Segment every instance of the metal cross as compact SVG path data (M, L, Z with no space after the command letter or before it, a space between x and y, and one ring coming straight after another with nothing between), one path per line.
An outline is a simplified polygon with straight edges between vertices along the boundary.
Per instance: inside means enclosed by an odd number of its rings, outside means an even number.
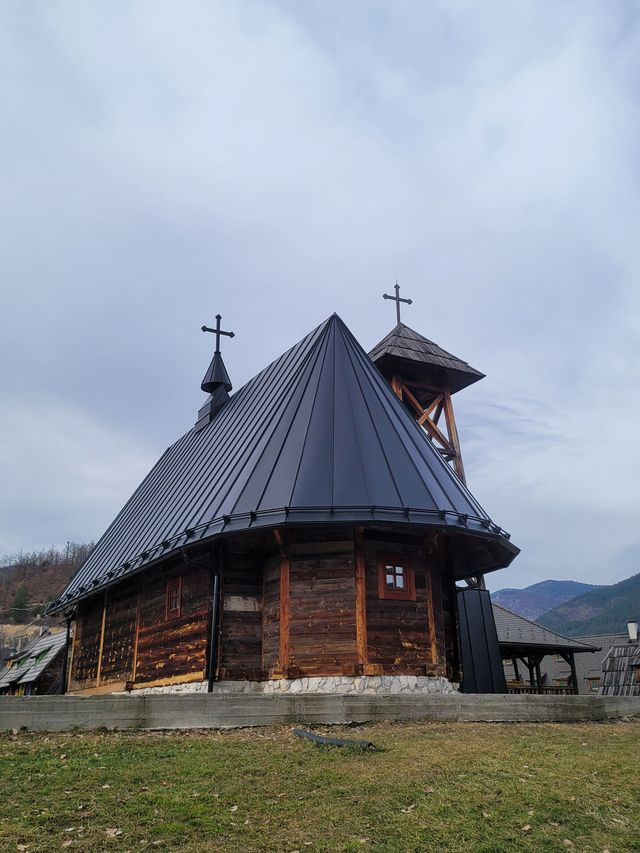
M396 278L395 291L395 297L388 294L383 294L383 298L386 300L391 300L396 302L396 307L397 319L398 325L400 322L400 303L404 303L409 305L413 304L411 299L400 298L399 294L400 288Z
M216 335L216 345L215 352L220 354L220 336L227 336L231 338L235 336L235 332L224 331L220 329L221 315L217 314L216 317L216 329L204 325L200 328L204 332L209 332Z

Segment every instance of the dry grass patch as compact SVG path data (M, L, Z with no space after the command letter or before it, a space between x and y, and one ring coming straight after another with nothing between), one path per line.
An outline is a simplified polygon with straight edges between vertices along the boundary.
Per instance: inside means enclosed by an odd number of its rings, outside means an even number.
M640 725L635 723L562 725L384 724L325 731L373 740L383 751L370 753L315 746L292 736L288 727L221 732L44 735L24 734L0 737L0 851L132 851L155 850L200 853L207 851L377 851L387 853L414 851L640 851L638 756L640 752Z

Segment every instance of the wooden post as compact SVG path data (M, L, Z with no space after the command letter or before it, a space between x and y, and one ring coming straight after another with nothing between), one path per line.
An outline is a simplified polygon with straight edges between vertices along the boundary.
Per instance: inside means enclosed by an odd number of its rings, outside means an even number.
M399 378L394 374L391 380L391 387L393 391L400 400L404 399L403 398L403 393L402 384Z
M71 650L70 659L68 665L68 674L67 683L65 686L65 692L69 690L69 685L73 679L73 669L77 637L79 629L78 614L77 607L74 616L75 625L74 626L73 635L71 645Z
M101 671L105 632L106 621L107 601L108 591L105 589L103 605L103 609L101 629L98 654L98 659L96 681L96 687L100 686Z
M283 673L283 677L287 677L287 672L290 664L289 641L290 615L290 562L287 554L283 533L277 528L274 533L280 553L280 590L279 637L279 650L278 669Z
M71 630L72 614L70 613L65 614L66 626L66 634L62 667L60 690L60 694L65 694L67 690L69 657L70 649L70 640Z
M134 642L134 647L132 667L132 684L135 683L137 671L138 653L139 634L140 626L140 591L138 594L138 602L136 612L136 622Z
M522 659L528 669L530 686L533 689L535 685L534 664L531 656L527 658L522 657Z
M541 693L542 691L542 682L541 671L540 666L541 660L540 656L536 656L535 661L535 667L537 686L538 692Z
M444 411L448 435L450 442L453 447L455 454L453 461L454 470L462 482L466 484L466 481L459 440L450 392L448 388L444 390Z
M571 674L571 679L572 687L576 695L579 693L579 689L578 684L574 653L570 652L562 655L566 663L570 666Z
M356 649L358 665L364 669L368 662L367 630L366 621L366 587L363 539L364 529L357 526L354 530L354 555L355 577L355 611L356 633Z
M437 643L433 594L434 552L438 554L437 541L437 534L427 534L424 545L425 555L426 589L427 619L428 617L428 639L430 650L431 663L434 668L437 664Z
M518 669L517 657L513 657L512 659L512 663L514 671L514 678L516 682L520 681L519 667Z

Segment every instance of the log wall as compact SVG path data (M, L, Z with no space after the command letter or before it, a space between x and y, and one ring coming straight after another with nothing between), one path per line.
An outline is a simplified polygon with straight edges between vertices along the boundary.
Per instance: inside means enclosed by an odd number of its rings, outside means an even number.
M69 691L121 689L131 681L134 688L201 680L207 678L212 606L212 569L219 565L221 574L216 677L222 680L261 680L272 677L374 674L439 675L457 679L457 652L455 594L443 537L417 537L399 542L374 531L361 530L348 539L352 531L325 533L323 540L304 541L305 530L269 543L262 551L228 543L219 563L212 565L206 553L187 563L177 560L163 568L154 567L138 580L127 581L107 592L97 595L79 604L70 672ZM380 598L378 584L378 561L385 555L394 555L414 572L415 600ZM166 608L167 579L181 577L181 611L179 616L168 620Z
M208 629L210 616L211 586L210 573L207 567L186 569L181 566L156 578L145 579L141 592L135 685L148 685L156 683L169 683L175 680L196 680L205 678ZM180 576L182 580L182 604L180 617L166 620L166 592L167 580L173 576Z
M353 543L349 541L322 544L322 553L314 553L314 546L296 545L289 548L290 570L289 661L289 667L301 676L350 675L355 674L356 652L355 602L355 585Z
M278 667L279 663L280 621L280 555L269 558L265 563L263 577L262 645L262 667L263 677L268 678L270 672Z
M219 648L219 664L218 675L220 679L247 680L262 680L263 589L262 562L252 552L226 551L223 558L221 595L222 600Z
M163 570L157 570L138 581L126 582L79 604L77 614L69 683L69 692L122 690L126 682L133 682L135 687L204 678L209 631L210 607L210 573L207 567L186 567L182 564L175 564ZM167 579L179 575L182 579L180 616L169 621L166 617L166 599Z

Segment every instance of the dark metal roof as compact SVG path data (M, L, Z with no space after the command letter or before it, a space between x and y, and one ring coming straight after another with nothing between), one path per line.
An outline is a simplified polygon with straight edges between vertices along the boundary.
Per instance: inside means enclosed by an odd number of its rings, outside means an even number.
M392 391L340 318L333 315L231 397L210 422L198 430L192 429L166 451L107 530L62 595L50 607L54 611L180 549L219 535L289 524L332 523L384 523L430 527L465 534L467 571L487 571L508 565L518 552L449 468Z
M448 387L454 393L483 378L484 374L472 367L468 363L453 355L401 322L368 353L370 357L382 370L388 365L399 360L414 367L420 365L432 373L437 384Z
M529 649L531 651L537 649L551 655L555 652L594 652L599 650L598 646L588 644L574 638L567 638L504 608L496 603L492 603L493 612L498 636L498 641L501 647Z

